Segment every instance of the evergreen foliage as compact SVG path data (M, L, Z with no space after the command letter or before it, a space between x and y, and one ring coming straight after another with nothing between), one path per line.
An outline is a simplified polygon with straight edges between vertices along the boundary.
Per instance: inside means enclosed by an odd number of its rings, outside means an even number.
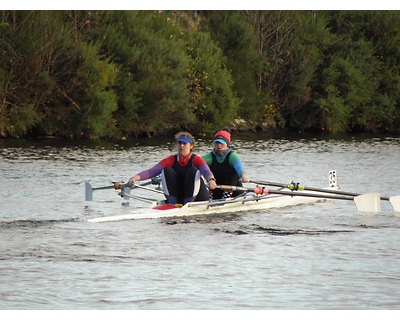
M262 55L257 52L257 43L252 29L246 19L246 15L240 11L216 11L210 16L208 21L204 28L209 31L214 41L223 51L223 54L226 58L226 66L232 73L233 82L232 89L236 94L240 102L239 108L237 111L237 115L242 118L252 121L258 121L264 118L264 116L270 116L268 109L269 100L267 95L263 95L258 89L257 82L257 75L260 71L263 59Z
M203 128L204 131L210 131L225 124L230 122L236 114L239 104L239 102L232 90L233 83L230 72L225 65L225 59L220 48L214 43L208 33L192 33L187 40L188 53L192 61L191 65L192 95L193 113L197 120L196 126ZM196 127L191 128L192 132Z
M395 132L400 124L400 13L396 11L3 11L0 23L0 137L53 136L75 138L135 137L174 133L179 130L188 130L195 134L209 133L240 118L255 125L273 119L279 127L294 131L335 132Z

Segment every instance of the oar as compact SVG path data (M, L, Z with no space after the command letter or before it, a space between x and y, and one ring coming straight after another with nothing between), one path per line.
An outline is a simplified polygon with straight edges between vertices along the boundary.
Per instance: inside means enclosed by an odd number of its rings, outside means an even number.
M88 201L92 201L93 195L93 191L98 190L113 189L117 189L115 190L121 189L128 186L125 185L121 182L114 182L112 185L100 187L95 187L97 188L92 187L91 183L87 181L85 181L85 200ZM153 183L153 181L149 181L144 183L140 186L140 187L143 186L148 185ZM138 185L135 185L135 187L139 187ZM149 188L149 190L153 190L151 189Z
M151 199L146 197L146 198L141 196L126 194L128 193L118 193L126 200L131 199L140 200L145 202L152 203L158 200L155 199Z
M121 184L116 187L116 189L120 189L124 190L126 188L135 189L133 188L138 188L154 192L164 194L164 192L160 190L156 189L152 189L152 188L145 187L146 184L150 184L148 183L144 183L140 185L138 184L133 184L130 188L128 184Z
M367 212L380 212L380 194L376 193L364 194L353 197L349 196L338 196L326 194L308 193L304 192L292 191L275 190L271 190L261 187L249 188L237 186L219 185L216 187L225 190L252 192L260 195L275 194L287 195L292 197L295 196L312 197L324 199L347 200L353 200L355 203L358 211Z
M298 190L303 190L314 191L333 194L351 196L356 197L362 194L330 189L318 188L312 187L308 187L295 183L286 184L267 181L253 181L252 179L251 183L262 185L266 185L275 186L297 191ZM400 212L400 195L396 196L388 197L384 196L380 196L380 200L389 201L396 212Z
M394 211L399 212L400 212L400 195L396 195L398 196L391 196L389 199L390 202L394 209Z
M110 189L114 189L114 185L110 186L106 186L102 187L93 188L90 182L86 181L85 182L85 200L88 201L92 201L93 195L93 191L96 190Z

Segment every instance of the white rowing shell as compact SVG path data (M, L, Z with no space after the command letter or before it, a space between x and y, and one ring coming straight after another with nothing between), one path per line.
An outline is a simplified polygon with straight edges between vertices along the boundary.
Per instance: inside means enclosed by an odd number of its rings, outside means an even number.
M217 201L211 201L191 202L182 207L178 207L171 205L166 205L150 208L145 212L127 214L95 218L88 220L90 222L109 222L126 220L149 219L186 216L204 214L227 213L254 210L262 210L276 208L280 208L296 205L314 203L324 199L298 196L267 195L267 196L248 195L241 198L221 200Z

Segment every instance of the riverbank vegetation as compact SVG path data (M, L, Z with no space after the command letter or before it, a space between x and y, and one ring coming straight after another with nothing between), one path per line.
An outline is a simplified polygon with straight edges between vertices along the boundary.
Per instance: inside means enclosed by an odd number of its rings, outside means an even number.
M400 12L396 11L2 11L0 25L0 47L2 56L0 62L0 137L27 137L50 136L74 139L83 138L132 137L162 135L184 129L198 135L210 133L226 125L237 126L240 122L253 129L340 133L351 132L395 132L400 126Z

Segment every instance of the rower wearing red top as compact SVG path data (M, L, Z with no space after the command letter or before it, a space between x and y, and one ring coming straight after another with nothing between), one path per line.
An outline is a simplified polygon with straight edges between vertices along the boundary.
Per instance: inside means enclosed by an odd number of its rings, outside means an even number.
M231 134L229 128L224 127L214 135L213 140L214 149L209 153L203 156L203 158L209 166L215 177L219 185L224 185L243 186L241 182L247 183L249 180L244 170L242 162L237 153L232 150L230 146L231 142ZM242 191L236 191L232 193L232 191L225 191L221 189L215 189L210 192L211 198L216 199L227 198L232 196L234 197L244 192Z
M208 181L210 190L216 188L216 181L212 172L202 157L193 153L195 146L195 139L189 132L179 132L175 137L177 145L177 154L165 158L151 168L143 171L130 178L129 183L134 189L134 183L154 177L161 174L161 178L163 190L168 203L173 204L185 204L194 201L205 201L209 200L209 192L201 175Z

